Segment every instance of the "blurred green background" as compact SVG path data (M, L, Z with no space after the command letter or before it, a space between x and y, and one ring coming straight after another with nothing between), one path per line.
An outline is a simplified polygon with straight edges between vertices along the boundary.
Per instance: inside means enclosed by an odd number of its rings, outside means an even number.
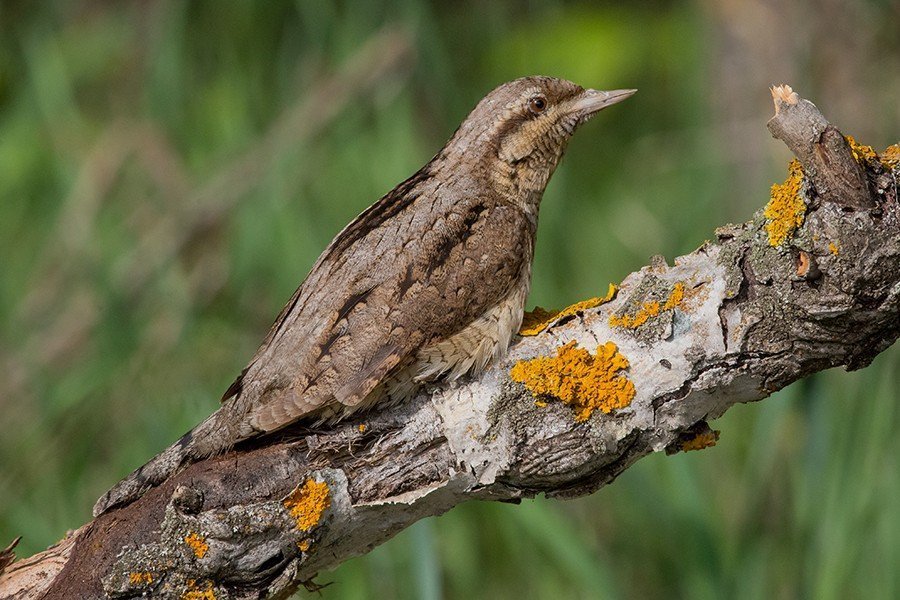
M788 81L846 132L880 149L900 139L900 3L890 0L617 2L286 2L64 1L36 3L0 2L0 502L0 547L21 534L20 557L42 549L87 520L92 503L103 491L211 412L320 251L346 222L433 156L474 104L496 84L526 74L549 74L600 88L638 87L637 96L603 113L579 131L544 197L530 305L561 306L602 292L657 253L670 258L692 251L726 221L744 221L767 200L769 184L783 179L789 154L764 128L772 110L767 85ZM592 497L566 502L539 499L517 506L472 503L410 528L389 543L322 576L324 598L900 598L900 416L897 409L900 348L893 347L860 373L828 372L799 383L758 405L736 407L714 425L724 431L719 446L696 454L648 457Z

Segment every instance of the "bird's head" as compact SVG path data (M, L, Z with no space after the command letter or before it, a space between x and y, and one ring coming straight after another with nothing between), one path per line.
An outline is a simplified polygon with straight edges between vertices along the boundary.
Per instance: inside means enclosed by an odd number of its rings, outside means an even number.
M550 77L535 76L517 79L499 86L482 99L462 124L445 149L459 159L480 162L485 168L485 173L497 191L523 199L523 195L534 195L542 192L564 152L569 140L577 128L599 111L632 95L636 90L601 91L583 88L569 81Z

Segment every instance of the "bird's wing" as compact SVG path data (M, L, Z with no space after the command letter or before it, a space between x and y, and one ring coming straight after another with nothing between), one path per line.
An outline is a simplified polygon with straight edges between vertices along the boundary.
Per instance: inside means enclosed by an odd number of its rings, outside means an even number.
M400 184L374 204L361 213L336 236L315 263L307 276L278 315L247 367L243 369L221 398L223 403L240 394L244 386L244 381L249 372L269 362L274 347L281 334L295 325L303 327L304 321L307 329L323 317L315 313L327 312L332 308L318 299L329 294L327 288L337 283L343 284L349 289L360 275L341 268L348 262L347 257L359 253L359 242L385 226L386 222L412 206L419 196L418 186L429 177L428 164L418 172ZM336 282L336 277L341 277L344 281ZM357 256L353 263L360 263Z
M531 258L534 226L516 207L474 199L449 203L446 210L436 210L428 198L420 198L429 208L411 202L365 230L355 226L365 213L339 235L307 278L289 308L279 320L244 377L244 387L250 379L262 390L250 416L253 427L263 432L276 430L330 405L354 406L397 368L413 358L419 349L456 333L504 299ZM358 239L347 244L348 232Z

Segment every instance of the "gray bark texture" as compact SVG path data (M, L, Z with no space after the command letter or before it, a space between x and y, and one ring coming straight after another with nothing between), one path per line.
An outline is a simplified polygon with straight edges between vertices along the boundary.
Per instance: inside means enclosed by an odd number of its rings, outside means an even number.
M538 335L517 339L506 358L478 378L455 386L427 388L408 404L380 414L369 414L329 431L297 431L272 445L244 448L193 465L130 505L94 519L45 552L8 565L0 577L1 598L129 598L134 597L285 598L320 572L371 549L421 518L440 514L469 499L513 501L534 496L572 497L593 493L651 451L679 451L732 405L759 400L801 378L830 367L862 368L900 336L900 211L896 163L857 153L813 105L784 87L773 90L776 112L768 127L797 155L805 170L799 195L806 204L802 225L776 247L771 242L762 210L750 222L719 228L715 239L669 265L661 259L625 278L613 300L557 320ZM508 374L518 360L556 356L558 348L572 341L589 352L611 340L630 364L622 373L634 384L635 395L627 407L576 421L573 408L550 397L537 398ZM637 326L621 326L623 315L633 318L643 310L648 318Z

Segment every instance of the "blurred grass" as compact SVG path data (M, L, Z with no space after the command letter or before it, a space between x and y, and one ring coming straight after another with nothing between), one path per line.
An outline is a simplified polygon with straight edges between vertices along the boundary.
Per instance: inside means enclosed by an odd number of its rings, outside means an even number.
M843 59L817 63L828 39L820 27L843 21L822 8L815 18L790 21L778 62L754 63L766 79L729 67L727 56L764 56L767 31L741 11L772 8L764 2L603 4L505 1L482 4L271 2L81 2L0 3L0 366L0 544L22 533L21 555L39 551L87 519L93 499L214 409L219 394L250 357L271 321L328 241L347 221L430 158L479 98L497 83L525 74L546 73L605 88L638 87L640 94L595 119L576 136L543 202L531 305L557 306L598 293L658 253L670 257L692 251L723 222L744 220L766 200L768 185L783 178L786 153L764 131L770 109L765 85L787 78L840 126L880 148L896 140L900 117L897 79L883 77L900 67L896 3L869 1L856 5L845 26L856 30ZM829 372L797 384L757 406L736 407L715 425L724 432L717 448L689 455L648 457L598 494L572 502L534 500L520 505L469 504L406 530L394 540L320 578L337 582L322 592L326 598L662 598L892 598L900 595L900 518L892 507L900 491L897 391L898 349L893 347L860 373ZM368 88L358 73L341 85L332 85L359 63L384 67ZM851 90L833 75L843 68L857 75ZM862 31L878 49L866 56ZM291 114L302 116L295 129L284 125ZM379 34L388 46L364 45Z

